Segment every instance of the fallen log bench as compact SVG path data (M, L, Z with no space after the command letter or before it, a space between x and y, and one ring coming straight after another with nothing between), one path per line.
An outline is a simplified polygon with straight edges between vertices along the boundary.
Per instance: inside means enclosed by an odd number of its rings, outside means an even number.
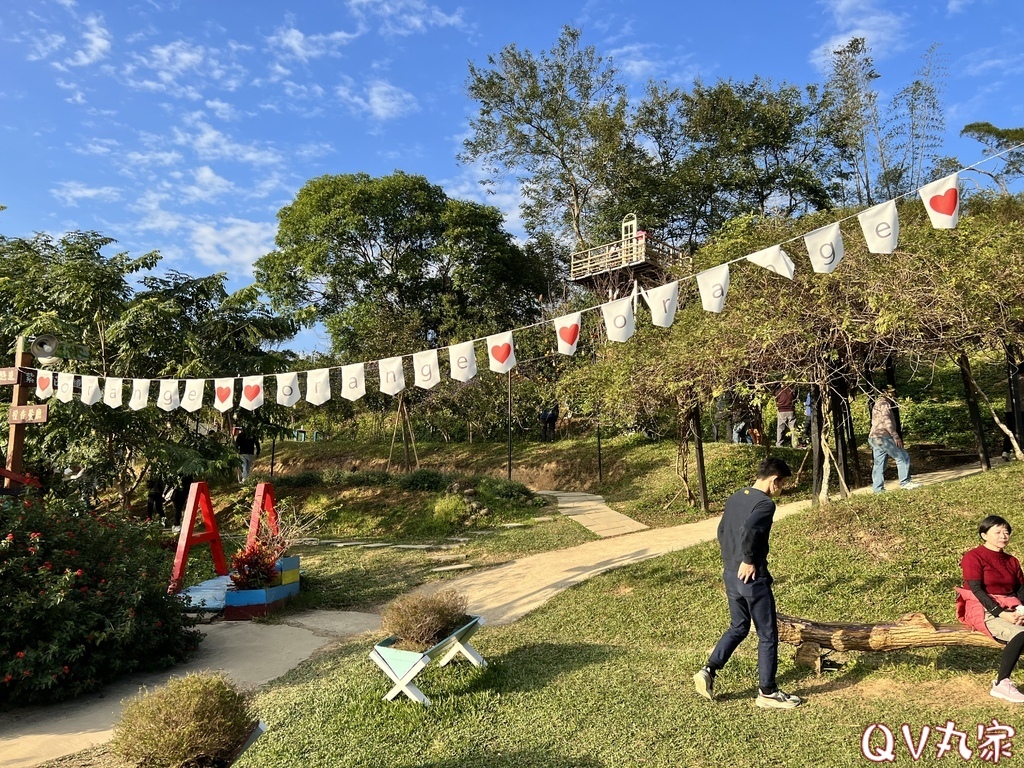
M953 646L969 646L1002 649L1003 645L991 637L961 624L935 624L921 612L907 613L894 623L865 624L816 622L807 619L779 614L777 620L780 641L797 647L796 664L814 667L820 674L822 667L822 649L842 651L889 651L915 648Z

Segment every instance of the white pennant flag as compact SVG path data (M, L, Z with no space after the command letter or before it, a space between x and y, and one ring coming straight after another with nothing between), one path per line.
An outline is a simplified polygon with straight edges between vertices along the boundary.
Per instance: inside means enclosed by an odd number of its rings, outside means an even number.
M730 273L729 264L725 263L716 267L706 270L696 275L696 279L704 310L717 313L722 312L730 283Z
M178 408L180 404L179 380L161 380L157 404L160 409L167 411L172 411Z
M470 341L453 345L449 347L450 373L452 379L466 383L477 375L477 367L474 343Z
M557 344L558 352L565 355L574 355L578 345L581 327L581 313L577 312L557 318L553 322L557 338Z
M899 231L899 223L895 199L872 207L857 215L868 247L869 252L879 254L891 254L897 247Z
M833 272L842 261L844 254L844 248L839 222L815 230L805 236L804 240L814 272L826 274Z
M601 305L607 335L609 340L623 342L629 339L635 331L635 320L633 308L633 296L629 296Z
M440 377L438 357L436 349L415 353L413 356L413 363L415 371L415 386L425 389L429 389L439 383Z
M378 361L378 366L380 378L380 391L393 396L404 390L405 386L404 371L402 363L402 357L398 356Z
M151 381L148 379L134 379L132 393L129 402L129 408L136 411L144 408L148 405L148 401Z
M226 412L232 409L234 405L234 390L235 378L221 378L214 381L214 408L221 412Z
M35 395L37 399L43 400L51 397L54 392L53 383L54 385L54 374L49 371L37 370L36 387Z
M185 381L185 388L183 397L181 403L181 407L188 412L193 413L201 408L204 393L205 383L205 379L189 379Z
M67 403L71 401L73 397L74 374L70 373L57 373L56 400Z
M86 405L91 406L98 402L101 397L101 391L99 385L99 376L82 376L81 402Z
M243 382L242 397L240 401L240 406L248 410L252 411L262 406L264 402L264 382L262 376L249 376L243 378Z
M954 173L922 187L919 192L933 226L938 229L951 229L957 226L959 213L958 174Z
M306 401L314 405L321 405L331 399L330 376L329 378L330 370L325 368L307 371L306 380L306 393L305 397Z
M299 401L300 397L298 382L298 375L294 372L284 373L276 374L277 403L287 407L292 407Z
M366 393L365 367L364 363L359 363L342 366L341 370L342 386L342 397L351 401L355 401L363 397Z
M678 305L679 281L669 283L647 291L641 292L652 314L652 322L655 326L667 328L673 324Z
M516 361L512 331L488 336L486 340L486 346L488 353L490 370L496 373L506 373L516 366Z
M792 280L795 273L795 266L791 258L785 252L779 244L761 250L747 256L746 260L763 267L780 275Z
M106 378L104 384L103 402L110 408L118 408L122 406L123 402L123 378Z

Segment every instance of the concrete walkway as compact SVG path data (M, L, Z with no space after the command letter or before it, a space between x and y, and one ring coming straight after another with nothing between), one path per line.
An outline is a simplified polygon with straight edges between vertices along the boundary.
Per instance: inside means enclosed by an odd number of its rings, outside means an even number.
M379 616L372 614L313 611L287 617L285 624L263 624L247 622L221 622L203 627L206 638L192 661L167 673L136 677L105 688L101 694L83 697L65 705L22 709L0 714L0 768L25 768L108 741L121 709L121 700L135 694L142 685L153 686L165 683L169 677L199 670L224 670L238 685L257 686L279 677L335 639L379 631ZM566 588L607 571L715 539L719 517L669 528L650 529L608 508L591 494L557 494L579 522L581 515L606 515L598 506L638 527L634 533L615 535L610 524L602 539L567 549L542 553L453 580L437 582L421 588L427 592L453 587L467 595L471 612L482 614L489 624L507 624L527 614ZM929 484L961 478L981 471L975 467L962 467L913 477L916 482ZM777 521L809 508L809 500L780 504L776 513ZM871 492L869 487L855 493Z
M541 490L535 493L556 497L560 514L571 517L577 522L603 538L649 529L646 525L615 511L606 505L602 496L579 492L566 492Z

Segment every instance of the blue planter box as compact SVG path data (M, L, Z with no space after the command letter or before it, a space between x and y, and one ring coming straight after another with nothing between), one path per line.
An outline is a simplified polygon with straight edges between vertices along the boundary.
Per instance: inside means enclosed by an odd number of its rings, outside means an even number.
M288 598L299 593L300 589L299 574L299 555L279 559L275 566L281 575L282 584L261 589L251 589L239 590L230 585L225 594L224 604L225 618L229 620L242 620L266 615L284 605Z

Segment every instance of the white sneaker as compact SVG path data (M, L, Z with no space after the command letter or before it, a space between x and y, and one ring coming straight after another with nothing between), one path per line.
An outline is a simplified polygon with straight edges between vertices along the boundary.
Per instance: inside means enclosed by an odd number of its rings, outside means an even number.
M900 490L911 490L916 489L922 487L922 484L911 481L909 483L899 485Z
M1024 695L1017 689L1016 684L1007 677L1001 681L994 681L990 693L991 696L1014 703L1024 703Z

